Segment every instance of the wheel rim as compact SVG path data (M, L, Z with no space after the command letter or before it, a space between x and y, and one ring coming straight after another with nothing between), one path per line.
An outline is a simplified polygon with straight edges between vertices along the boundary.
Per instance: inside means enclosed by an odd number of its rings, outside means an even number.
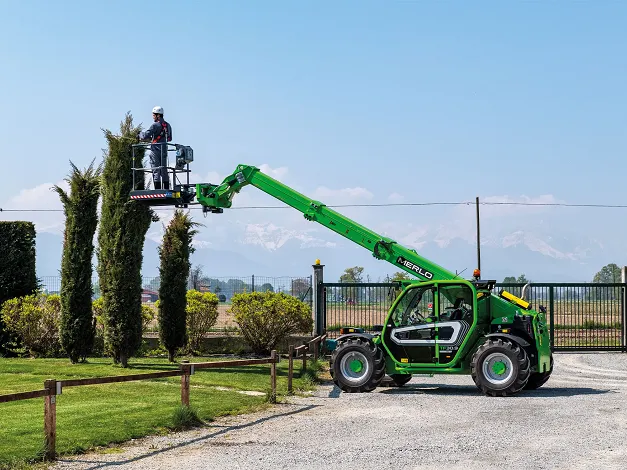
M483 365L482 367L484 376L488 382L499 385L508 382L511 378L514 372L514 367L512 361L507 355L500 353L492 353L483 361Z
M340 369L342 374L346 380L352 383L356 383L361 381L368 376L370 369L368 361L366 357L363 353L356 351L351 351L343 356L340 362Z

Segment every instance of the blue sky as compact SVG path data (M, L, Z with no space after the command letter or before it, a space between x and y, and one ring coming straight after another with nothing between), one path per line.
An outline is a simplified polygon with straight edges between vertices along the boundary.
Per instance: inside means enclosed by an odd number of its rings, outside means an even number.
M101 128L116 128L127 110L140 122L149 123L152 106L163 105L177 141L195 148L194 174L201 179L230 173L238 163L267 164L285 178L285 182L311 195L326 187L332 203L357 201L341 189L364 188L371 202L419 202L472 200L476 197L543 198L571 203L627 203L623 188L626 149L627 69L627 4L620 2L466 2L348 1L341 2L233 1L1 2L0 67L3 192L0 207L32 207L17 196L21 190L59 182L69 171L68 159L82 166L99 157L104 143ZM612 242L618 242L614 217L623 218L627 209L591 210L554 209L562 231L580 232L582 218L608 223L598 232L614 232ZM380 211L369 216L387 226L408 218L427 218L436 212ZM277 223L276 213L242 215L237 217ZM262 195L250 193L248 201L266 201ZM40 201L43 206L55 203L52 196ZM41 217L24 213L18 218Z

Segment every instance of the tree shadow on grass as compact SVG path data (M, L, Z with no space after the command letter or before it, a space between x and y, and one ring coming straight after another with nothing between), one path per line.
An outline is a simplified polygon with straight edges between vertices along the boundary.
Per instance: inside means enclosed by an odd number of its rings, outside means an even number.
M316 408L321 405L306 405L295 410L264 417L251 422L238 425L229 426L208 424L208 428L220 428L214 432L181 442L163 449L158 449L129 459L104 462L80 459L58 459L59 462L91 464L94 466L83 467L88 470L94 470L102 468L127 464L131 464L142 460L148 458L190 445L211 439L227 433L235 431L264 423L264 422L305 412Z

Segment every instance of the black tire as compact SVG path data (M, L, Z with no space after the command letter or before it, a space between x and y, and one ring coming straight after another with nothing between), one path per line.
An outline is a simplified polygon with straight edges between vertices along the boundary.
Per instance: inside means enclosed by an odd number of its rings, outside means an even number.
M393 375L385 376L381 382L379 386L386 387L401 387L407 383L412 379L412 374L391 374Z
M385 361L383 353L377 346L363 338L349 338L338 345L331 355L330 364L330 372L334 382L342 391L350 393L370 392L380 384L385 375Z
M526 390L535 390L539 388L546 383L549 379L553 371L553 367L554 365L553 360L553 356L551 353L550 364L550 369L548 372L538 373L533 373L531 374L527 383L524 388Z
M492 396L505 396L512 395L522 390L528 382L530 375L530 360L524 349L517 344L500 338L488 340L478 348L473 357L470 365L471 369L471 375L476 385L482 393ZM496 361L491 364L491 360Z

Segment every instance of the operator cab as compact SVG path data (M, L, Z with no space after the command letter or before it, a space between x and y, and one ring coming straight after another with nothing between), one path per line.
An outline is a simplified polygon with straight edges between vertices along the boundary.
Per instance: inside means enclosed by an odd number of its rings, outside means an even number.
M169 189L152 189L152 170L159 170L164 167L144 167L144 155L150 151L151 143L132 144L132 155L133 189L130 193L130 198L152 206L171 206L187 208L196 195L195 184L190 184L189 177L189 163L193 161L193 149L188 146L172 143L164 143L160 145L165 148L166 171L169 179ZM173 166L169 165L172 160ZM139 163L139 167L135 166Z

